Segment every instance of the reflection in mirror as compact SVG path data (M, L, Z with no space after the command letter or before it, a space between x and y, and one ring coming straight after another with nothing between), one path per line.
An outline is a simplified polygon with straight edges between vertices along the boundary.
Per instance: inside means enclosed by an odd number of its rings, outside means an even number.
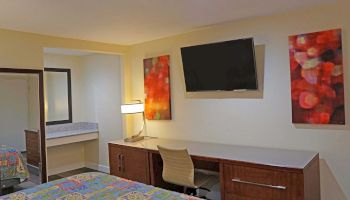
M2 194L6 194L24 189L33 187L41 183L41 173L39 169L41 164L40 147L40 115L39 92L39 76L35 74L0 73L0 92L1 96L0 101L0 170L1 179L0 190ZM27 131L33 132L31 139L27 138Z
M71 95L71 74L70 69L52 68L45 68L44 78L45 92L45 114L47 122L46 124L49 125L57 124L72 123Z

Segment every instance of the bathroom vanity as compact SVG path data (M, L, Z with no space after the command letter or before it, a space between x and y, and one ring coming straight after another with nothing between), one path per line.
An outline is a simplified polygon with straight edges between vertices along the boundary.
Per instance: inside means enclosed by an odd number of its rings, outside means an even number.
M80 122L78 123L72 123L68 124L56 125L47 126L46 133L46 145L48 148L50 147L67 144L81 142L98 139L99 134L98 133L98 123Z

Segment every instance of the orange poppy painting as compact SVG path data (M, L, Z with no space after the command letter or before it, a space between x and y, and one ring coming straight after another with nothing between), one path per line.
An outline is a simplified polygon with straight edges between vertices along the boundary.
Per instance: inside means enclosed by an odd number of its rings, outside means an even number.
M291 87L292 109L292 117L293 123L328 124L345 124L344 97L344 75L342 51L341 29L333 29L333 30L311 33L295 35L289 37L290 68L291 76Z
M170 56L168 55L161 56L152 58L144 59L144 79L145 101L145 113L146 119L151 120L171 120L171 113L170 90L170 85L169 64Z

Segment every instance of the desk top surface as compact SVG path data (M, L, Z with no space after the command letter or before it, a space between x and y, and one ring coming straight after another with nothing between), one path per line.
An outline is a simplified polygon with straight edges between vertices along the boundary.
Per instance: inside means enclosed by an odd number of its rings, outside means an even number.
M111 144L115 144L132 147L140 148L150 150L157 150L157 145L159 145L168 148L179 149L183 149L187 148L190 154L194 156L199 156L218 159L231 160L273 166L300 169L304 169L307 165L318 153L309 151L291 150L268 148L244 146L199 142L167 139L153 138L149 138L144 140L132 143L121 140L112 141Z

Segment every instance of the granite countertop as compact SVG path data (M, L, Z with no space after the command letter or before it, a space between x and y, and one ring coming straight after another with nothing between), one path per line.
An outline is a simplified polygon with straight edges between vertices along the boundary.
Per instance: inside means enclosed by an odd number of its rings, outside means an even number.
M92 133L95 133L99 131L98 128L98 124L96 123L83 122L79 122L77 123L73 123L57 125L51 125L46 127L46 139L52 139L70 136L77 135Z

